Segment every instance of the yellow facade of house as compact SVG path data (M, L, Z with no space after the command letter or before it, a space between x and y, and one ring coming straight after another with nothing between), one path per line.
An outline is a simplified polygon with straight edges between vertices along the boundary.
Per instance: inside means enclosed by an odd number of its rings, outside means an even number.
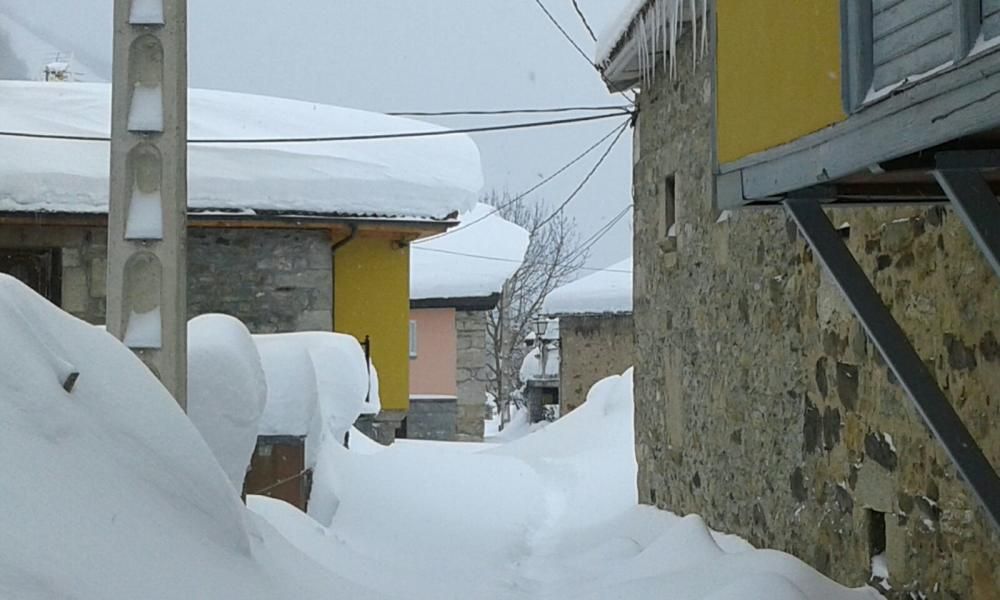
M841 3L828 0L717 0L717 115L717 140L719 163L727 164L782 145L846 119L842 101L841 64Z
M378 367L381 403L384 411L405 412L409 407L409 248L405 241L388 237L367 237L362 236L338 248L334 256L334 331L353 335L363 343L366 337L370 340L373 363Z

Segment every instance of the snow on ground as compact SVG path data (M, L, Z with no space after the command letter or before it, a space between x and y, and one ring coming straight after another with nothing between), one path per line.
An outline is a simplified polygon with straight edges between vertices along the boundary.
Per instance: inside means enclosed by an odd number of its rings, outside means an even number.
M242 322L230 316L217 314L207 314L195 318L188 322L188 394L187 398L188 416L209 446L237 491L242 490L246 471L257 441L258 422L263 412L267 396L267 387L261 359L250 333Z
M529 243L528 232L519 226L504 219L490 206L479 202L473 210L461 216L460 224L444 234L411 244L410 299L451 298L465 298L489 296L501 291L506 280L520 267ZM475 257L470 255L490 256L489 260Z
M62 312L11 277L0 275L0 442L0 495L3 499L0 524L0 598L99 600L185 600L199 597L213 600L375 598L381 596L323 569L293 547L262 519L247 511L207 445L173 399L136 356L106 332ZM69 373L80 373L69 393L62 387Z
M0 278L0 455L17 458L0 462L0 532L0 597L27 600L65 598L84 600L179 600L183 599L244 600L286 598L333 600L479 598L494 600L659 599L871 600L880 597L872 588L849 590L829 581L795 558L775 551L756 550L737 538L712 532L698 516L680 517L636 504L631 372L598 382L581 408L541 430L502 445L474 445L403 443L383 448L351 429L351 450L329 436L319 452L309 516L280 501L251 495L248 512L206 443L160 383L128 349L102 330L65 314L7 275ZM248 355L245 339L234 344L233 358ZM344 383L359 389L363 375ZM299 347L328 346L311 340ZM207 435L228 435L213 427Z
M373 582L386 597L403 599L480 598L495 600L562 599L667 599L870 600L880 597L870 587L851 591L826 579L797 559L779 552L755 550L741 539L711 531L698 516L681 517L636 504L631 373L601 381L580 408L546 428L506 444L458 448L454 445L412 442L381 448L362 443L362 450L325 445L314 480L321 493L313 498L310 517L279 501L255 496L248 498L248 506L284 533L294 545L338 575L359 582Z
M567 315L632 313L633 262L631 257L627 259L553 290L544 300L543 313L551 315Z
M189 147L189 208L209 210L250 210L438 219L473 208L484 181L478 149L473 140L462 134L418 138L302 143L216 144L192 143ZM446 129L419 121L352 109L284 99L218 91L193 89L189 91L189 134L192 139L241 139L440 132ZM107 211L109 144L103 141L88 142L16 138L0 138L0 210L98 213ZM110 129L111 88L106 84L15 82L0 82L0 131L108 137ZM145 117L137 128L155 128L156 123Z

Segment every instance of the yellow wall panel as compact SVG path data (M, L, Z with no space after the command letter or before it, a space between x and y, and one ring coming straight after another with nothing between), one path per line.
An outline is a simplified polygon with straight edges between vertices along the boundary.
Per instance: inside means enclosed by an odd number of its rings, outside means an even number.
M397 411L409 410L409 250L388 239L358 238L338 249L334 257L334 331L353 335L362 342L369 335L372 345L372 359L379 373L382 410Z
M836 0L717 0L717 126L719 162L725 164L789 142L846 119L841 98L840 2Z

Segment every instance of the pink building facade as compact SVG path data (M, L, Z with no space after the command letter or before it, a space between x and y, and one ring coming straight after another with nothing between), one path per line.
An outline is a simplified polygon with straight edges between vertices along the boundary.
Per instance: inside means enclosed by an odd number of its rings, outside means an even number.
M457 397L457 351L456 310L452 308L412 308L410 315L410 397Z

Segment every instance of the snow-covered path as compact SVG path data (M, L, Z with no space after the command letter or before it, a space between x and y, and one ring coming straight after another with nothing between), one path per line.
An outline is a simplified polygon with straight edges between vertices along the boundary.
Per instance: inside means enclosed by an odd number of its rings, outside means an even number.
M306 553L337 575L374 589L392 599L485 598L500 600L626 599L722 599L737 598L856 600L879 597L871 589L849 590L826 579L801 562L783 553L756 550L738 538L711 532L698 516L680 517L637 504L632 433L631 375L600 382L582 408L544 429L502 446L405 442L383 449L355 434L355 449L326 448L318 470L311 518L282 503L253 496L248 503Z

